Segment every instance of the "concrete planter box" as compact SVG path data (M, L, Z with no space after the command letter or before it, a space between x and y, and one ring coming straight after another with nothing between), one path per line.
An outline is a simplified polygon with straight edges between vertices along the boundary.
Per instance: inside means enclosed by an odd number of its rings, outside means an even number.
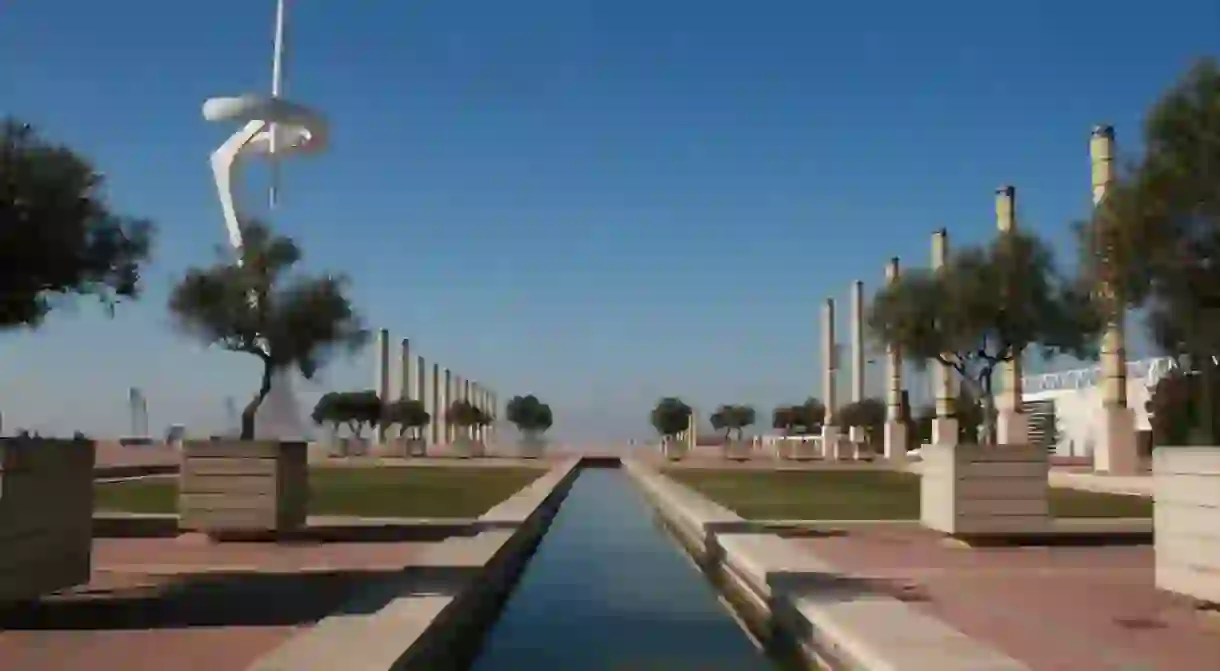
M518 444L519 452L520 456L524 458L539 458L544 455L546 444L545 439L540 436L534 435L526 435L521 438Z
M666 438L662 440L661 448L662 454L665 458L676 461L685 458L689 452L689 445L687 441Z
M724 458L731 460L749 460L752 456L751 443L747 440L734 440L725 442L724 449Z
M421 438L401 438L389 439L382 445L376 447L373 452L375 456L406 458L414 456L424 456L426 453L426 441Z
M486 451L486 446L482 441L473 439L466 436L459 436L453 441L452 446L455 456L463 458L475 458L484 456Z
M30 439L0 439L0 603L34 599L45 594L88 582L91 568L94 444L89 441Z
M211 534L277 532L297 530L305 526L308 495L307 445L303 442L256 441L224 440L220 441L188 441L184 446L179 488L179 525L182 529L201 531Z
M922 447L921 520L924 526L947 534L969 536L1034 534L1045 533L1049 527L1048 492L1049 456L1045 448L1033 446L997 446L926 444Z
M1220 604L1220 447L1204 446L1179 447L1164 446L1155 448L1152 458L1153 467L1155 550L1155 583L1157 588L1212 604Z

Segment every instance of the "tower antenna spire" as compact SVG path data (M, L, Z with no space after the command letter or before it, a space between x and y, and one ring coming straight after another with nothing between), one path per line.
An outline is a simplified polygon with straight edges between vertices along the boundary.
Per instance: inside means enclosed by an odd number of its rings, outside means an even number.
M273 99L279 99L282 93L283 81L283 67L286 0L277 0L276 8L272 70L272 80L271 95ZM268 156L270 160L271 176L271 183L269 189L269 206L273 208L277 205L280 178L279 161L278 162L279 138L278 125L272 121L269 128L268 149Z

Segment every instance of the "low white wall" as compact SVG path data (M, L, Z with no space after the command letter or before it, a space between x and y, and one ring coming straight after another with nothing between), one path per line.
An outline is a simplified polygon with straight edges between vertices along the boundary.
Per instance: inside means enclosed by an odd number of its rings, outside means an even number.
M1155 581L1158 588L1215 604L1220 604L1220 447L1167 447L1156 448L1153 453L1154 526L1155 530Z

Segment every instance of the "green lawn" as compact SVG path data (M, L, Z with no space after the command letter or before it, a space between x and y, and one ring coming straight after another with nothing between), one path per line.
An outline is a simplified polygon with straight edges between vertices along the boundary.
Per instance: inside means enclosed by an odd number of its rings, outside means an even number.
M885 471L776 471L737 472L694 469L669 469L667 475L690 486L748 519L869 520L919 519L920 479L916 474ZM1050 491L1050 507L1052 516L1067 518L1127 517L1152 517L1152 500L1144 497L1094 493L1052 487Z
M315 468L310 471L310 514L385 517L469 518L478 516L518 491L544 473L544 469L504 467L430 467L344 468ZM144 513L176 513L177 481L173 478L95 484L95 509L101 511L120 511Z

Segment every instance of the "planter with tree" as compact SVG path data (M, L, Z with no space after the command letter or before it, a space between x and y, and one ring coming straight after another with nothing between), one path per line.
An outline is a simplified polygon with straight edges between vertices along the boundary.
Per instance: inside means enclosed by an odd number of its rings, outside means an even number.
M725 432L723 438L724 443L723 448L724 458L732 460L746 460L750 458L750 444L744 439L744 430L756 422L756 412L753 407L746 405L722 405L708 418L714 430Z
M951 368L982 403L981 441L956 444L927 444L922 449L921 517L924 525L949 534L976 535L1044 532L1048 521L1047 487L1048 461L1046 450L1030 445L995 445L996 411L992 386L993 371L1001 364L1037 347L1045 356L1064 354L1082 358L1096 355L1091 349L1102 324L1092 299L1079 282L1064 280L1055 271L1051 251L1033 236L1015 231L1002 234L986 247L961 249L936 271L921 269L909 271L877 293L868 312L868 324L878 341L900 349L906 359L919 368L931 361Z
M516 426L520 434L520 448L522 456L529 458L536 458L542 455L546 444L544 433L553 425L553 414L549 405L540 401L534 394L523 396L514 396L506 405L507 420Z
M307 447L304 441L261 437L255 422L259 407L270 392L273 376L295 368L309 380L336 350L356 351L369 337L346 295L346 279L334 276L289 276L302 254L293 240L275 234L262 223L250 222L243 227L243 244L237 261L222 260L206 268L191 268L173 291L168 305L180 329L206 344L249 355L261 364L261 381L257 392L241 413L241 434L238 440L185 441L179 487L179 517L181 527L211 534L278 532L297 529L305 524L308 493Z
M686 455L688 446L683 444L678 437L682 432L688 430L693 413L693 409L679 398L673 397L667 397L659 400L650 414L650 422L653 427L662 437L662 450L664 457L678 461Z
M448 424L456 428L456 435L452 445L455 455L462 458L481 457L484 453L484 444L475 438L473 429L483 420L482 413L477 407L465 400L456 400L447 408L445 417Z
M389 404L385 411L385 421L387 425L400 427L400 436L388 442L391 448L386 456L410 457L415 456L426 456L426 441L423 430L430 425L431 417L427 411L423 401L416 399L399 399Z
M70 149L44 139L31 126L12 120L0 121L0 331L39 327L53 306L70 297L95 297L111 313L119 301L139 296L140 268L149 257L152 228L150 222L122 217L111 210L105 194L103 178L88 161ZM82 434L70 439L44 438L23 434L0 438L0 602L26 600L89 581L92 539L94 443Z
M819 399L811 397L801 404L777 407L773 413L773 427L784 430L784 437L776 454L781 458L805 460L815 458L815 438L821 434L826 412L825 406Z
M1081 229L1087 249L1082 265L1093 272L1098 283L1108 289L1106 307L1113 308L1110 318L1126 307L1145 308L1154 344L1178 361L1181 374L1157 387L1152 399L1154 446L1152 459L1155 505L1156 584L1159 588L1220 605L1220 501L1220 237L1220 68L1213 58L1198 62L1154 105L1144 125L1143 153L1129 171L1108 187L1093 219ZM1134 455L1115 455L1111 457L1134 461Z
M363 435L366 429L373 433L382 422L393 423L391 419L386 415L387 409L374 389L341 392L339 406L342 420L349 430L349 435L337 441L340 448L339 456L362 456L368 454L370 440Z

